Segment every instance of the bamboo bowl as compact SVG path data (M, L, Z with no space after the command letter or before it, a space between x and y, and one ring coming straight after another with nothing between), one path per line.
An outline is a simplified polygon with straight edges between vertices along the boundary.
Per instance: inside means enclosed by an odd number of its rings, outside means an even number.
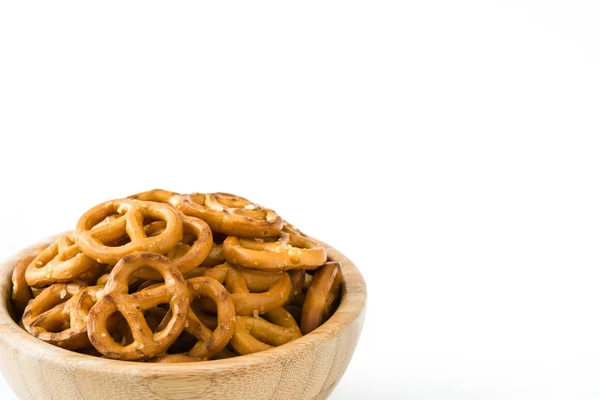
M326 245L329 257L341 263L343 278L341 304L332 317L320 327L309 334L282 346L257 353L228 359L184 364L158 364L110 360L77 353L59 348L36 339L20 328L11 317L10 308L11 274L15 262L43 243L52 242L52 237L19 252L0 264L0 368L6 380L20 399L62 400L79 399L109 400L128 399L216 399L220 400L299 399L325 399L330 395L346 370L356 346L364 322L366 299L366 287L362 276L354 264L340 252Z

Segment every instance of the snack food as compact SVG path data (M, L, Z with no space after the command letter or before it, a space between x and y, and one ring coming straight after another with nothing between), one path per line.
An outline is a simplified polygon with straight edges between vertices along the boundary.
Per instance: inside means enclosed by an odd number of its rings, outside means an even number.
M82 215L73 232L61 235L55 241L19 261L13 272L12 304L16 321L29 333L43 341L67 349L91 355L121 360L166 363L194 362L234 357L264 350L290 342L317 328L332 314L340 298L341 269L338 263L327 261L327 251L322 245L282 219L277 213L241 197L223 193L195 193L188 195L157 189L99 204Z

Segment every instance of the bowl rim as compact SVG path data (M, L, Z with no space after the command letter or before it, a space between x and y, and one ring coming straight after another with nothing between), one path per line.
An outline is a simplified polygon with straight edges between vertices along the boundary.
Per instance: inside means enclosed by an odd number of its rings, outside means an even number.
M167 364L114 360L78 353L49 344L34 337L19 326L12 318L9 306L12 288L12 272L16 262L43 244L51 243L66 232L49 237L19 251L8 258L0 262L0 294L3 298L0 302L0 339L20 353L26 353L38 359L49 359L53 362L66 364L93 371L104 368L103 373L118 374L151 374L156 376L177 374L186 375L195 375L199 373L220 370L230 370L242 368L249 368L296 353L309 350L336 337L339 333L358 319L365 311L367 294L365 281L360 272L353 262L336 249L321 241L315 239L326 248L329 258L340 263L342 270L342 296L339 307L327 321L312 332L284 345L248 355L226 359L189 363L181 363Z

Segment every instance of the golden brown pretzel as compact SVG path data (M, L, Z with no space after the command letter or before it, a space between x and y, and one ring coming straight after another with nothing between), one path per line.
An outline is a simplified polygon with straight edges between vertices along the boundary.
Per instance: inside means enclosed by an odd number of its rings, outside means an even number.
M252 239L229 236L224 242L223 247L224 255L228 262L238 265L259 270L280 271L296 269L315 269L324 264L327 258L326 250L323 246L308 237L292 233L282 232L276 242L271 242L260 239Z
M25 276L26 270L29 265L41 251L48 247L48 245L43 245L34 250L31 254L19 260L14 267L12 275L12 291L11 295L13 308L17 317L21 317L29 301L34 297L31 289L27 283Z
M206 259L210 252L213 244L211 230L207 223L200 219L181 215L183 227L183 239L167 252L165 254L180 271L183 275L196 268ZM157 272L150 270L140 270L136 275L142 278L150 280L161 280L160 276ZM164 228L165 224L155 224L155 228L151 228L146 227L146 232L153 235L160 234Z
M76 227L75 236L77 243L86 255L102 263L115 264L123 257L136 251L150 251L164 254L174 247L183 238L183 228L180 214L169 205L155 202L147 202L129 199L119 199L110 201L100 204L86 212L79 220ZM166 222L165 227L161 233L155 236L148 237L144 229L145 219L152 219ZM129 242L121 245L122 238L129 238ZM114 247L112 243L119 243Z
M23 313L29 301L33 298L33 294L25 278L25 272L28 266L35 257L34 255L29 255L19 260L15 266L12 275L12 293L11 295L13 308L17 317L20 317Z
M217 317L209 317L201 313L197 313L191 306L188 313L185 331L189 334L185 341L192 339L195 343L187 354L199 360L207 360L223 350L230 340L235 328L236 311L230 294L218 281L212 278L200 276L188 279L187 286L191 301L197 298L210 299L216 305ZM169 311L163 318L157 329L162 329L164 322L172 316ZM183 342L179 347L186 346Z
M178 203L175 204L184 214L200 218L206 221L212 230L230 235L256 237L277 236L282 229L283 221L273 210L267 209L255 204L244 198L226 193L214 193L208 194L194 193L188 195L184 195L177 198Z
M289 275L284 272L268 272L247 270L242 268L236 268L227 263L224 263L206 272L205 276L213 278L224 284L231 294L235 308L237 314L249 316L256 315L279 308L285 304L288 300L291 292L291 283ZM212 308L206 304L207 308Z
M85 318L88 309L77 310L77 307L85 305L81 300L81 294L87 289L83 283L57 283L47 288L38 296L28 303L23 316L23 325L29 333L41 340L68 349L75 350L83 348L89 345L86 329Z
M196 277L188 280L188 290L190 293L190 298L195 298L201 296L205 298L209 298L216 304L217 312L217 325L216 329L212 330L206 326L191 308L188 314L186 331L198 339L198 343L189 351L189 355L201 359L208 359L222 351L229 342L233 334L235 328L236 312L232 298L229 293L217 280L207 277Z
M340 264L337 262L330 261L317 271L307 291L305 300L302 308L301 327L302 334L307 334L320 326L322 322L329 318L331 314L333 304L338 296L342 279Z
M109 358L125 360L132 360L149 359L166 351L184 329L189 308L189 296L184 278L179 270L165 257L156 253L139 252L123 257L117 264L112 271L105 287L105 295L91 308L88 320L88 334L90 341L98 351ZM144 291L128 294L129 287L128 283L135 273L143 268L151 268L160 273L164 280L165 284L159 287L149 288ZM126 346L118 345L110 335L107 328L107 319L117 311L121 313L131 328L134 342ZM169 303L173 314L162 330L153 333L144 317L144 311L165 303Z
M79 279L82 275L88 271L98 267L98 263L93 259L87 257L75 243L72 234L67 234L60 237L53 243L36 256L27 267L25 274L25 278L30 286L44 286L59 282L67 282Z
M299 327L291 314L290 314L282 307L264 314L265 319L258 317L237 316L237 319L235 332L230 342L230 346L240 355L249 354L268 349L274 346L282 345L302 336Z

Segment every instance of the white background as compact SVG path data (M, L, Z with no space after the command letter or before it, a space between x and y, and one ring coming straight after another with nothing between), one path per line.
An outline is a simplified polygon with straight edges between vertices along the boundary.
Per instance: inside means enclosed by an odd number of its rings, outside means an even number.
M80 214L99 202L156 187L180 191L229 191L271 207L305 231L342 249L361 269L368 283L369 301L366 324L354 358L332 399L591 399L600 397L600 155L600 9L596 1L456 1L330 2L219 2L209 5L192 2L3 2L0 6L0 209L2 258L33 241L74 226ZM12 394L2 380L0 398L11 399Z

